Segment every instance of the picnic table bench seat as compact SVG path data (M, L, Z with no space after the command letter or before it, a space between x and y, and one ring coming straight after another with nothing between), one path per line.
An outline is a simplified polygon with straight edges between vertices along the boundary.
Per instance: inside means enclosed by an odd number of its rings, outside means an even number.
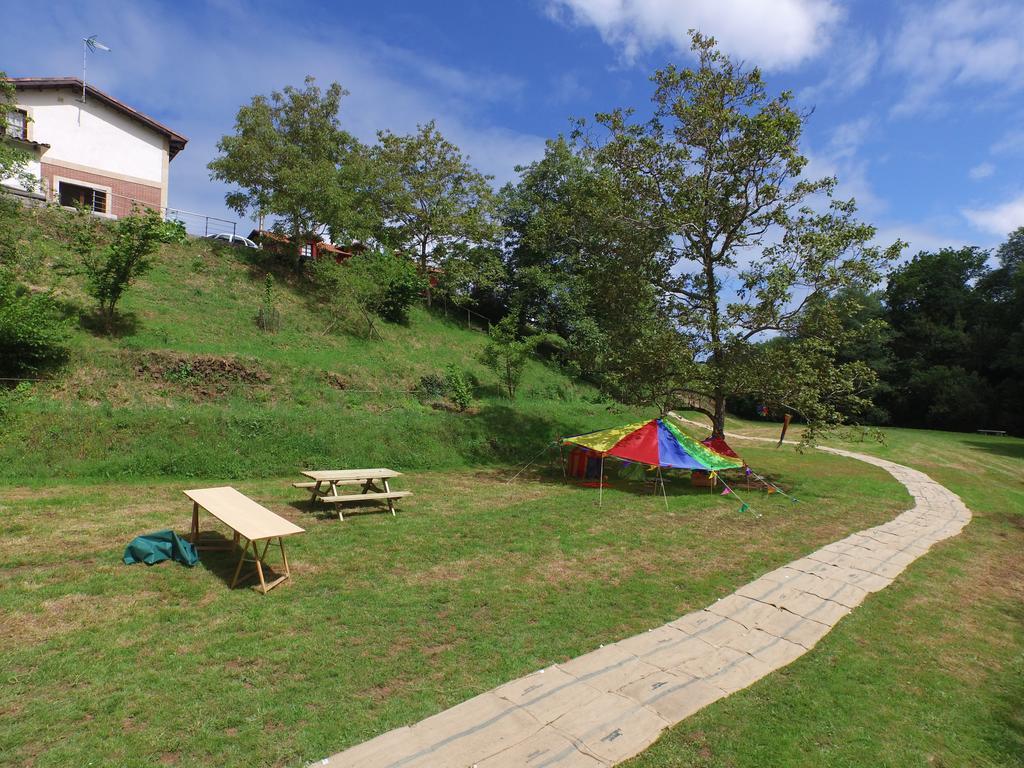
M388 492L376 492L358 493L339 495L326 495L318 497L321 502L332 503L359 501L397 499L411 496L413 492L407 491L390 491Z

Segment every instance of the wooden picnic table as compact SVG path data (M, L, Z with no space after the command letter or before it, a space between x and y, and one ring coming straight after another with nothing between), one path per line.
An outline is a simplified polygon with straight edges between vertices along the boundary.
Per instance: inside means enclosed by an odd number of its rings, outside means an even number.
M187 490L183 493L193 501L193 508L190 539L197 549L234 549L239 543L240 537L246 539L230 587L234 588L238 583L243 563L247 560L255 563L255 570L244 577L241 582L257 574L263 594L291 577L283 540L285 536L305 532L302 528L262 506L232 487L217 487L213 488ZM233 543L217 546L199 544L199 511L201 507L233 530ZM284 574L268 583L262 567L271 542L277 538L284 567ZM246 558L251 545L253 558ZM263 541L262 553L259 545Z
M291 484L298 488L305 488L311 490L311 501L319 500L325 503L337 503L363 501L384 501L394 517L396 515L394 500L412 495L409 491L391 491L388 480L402 475L402 473L386 468L327 470L308 470L300 473L309 478L311 482L298 482ZM361 486L360 493L342 493L338 487L344 485L354 485ZM338 509L339 519L344 520L340 505Z

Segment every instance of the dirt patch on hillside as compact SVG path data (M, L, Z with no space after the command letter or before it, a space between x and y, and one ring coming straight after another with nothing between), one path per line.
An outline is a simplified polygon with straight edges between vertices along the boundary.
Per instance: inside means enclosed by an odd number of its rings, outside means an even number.
M215 399L226 395L237 385L261 386L270 381L271 376L253 361L230 356L206 355L191 355L173 352L160 351L134 354L130 360L135 376L139 379L158 382L178 388L201 400Z

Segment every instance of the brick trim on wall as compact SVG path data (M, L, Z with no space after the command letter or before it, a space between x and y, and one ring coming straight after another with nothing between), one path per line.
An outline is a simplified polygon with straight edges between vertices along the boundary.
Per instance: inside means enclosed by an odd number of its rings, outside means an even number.
M69 168L59 164L48 163L44 160L41 164L41 173L47 196L52 200L58 200L55 178L73 182L79 181L85 184L111 190L107 212L118 217L131 214L133 201L159 209L162 204L162 190L160 186L142 184L95 173Z

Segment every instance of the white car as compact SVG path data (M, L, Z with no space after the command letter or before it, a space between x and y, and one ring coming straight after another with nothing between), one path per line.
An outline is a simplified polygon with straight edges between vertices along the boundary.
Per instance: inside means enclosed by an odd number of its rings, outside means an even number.
M219 234L208 235L206 239L216 240L239 246L255 249L259 249L260 246L252 240L241 235L228 233L217 233Z

